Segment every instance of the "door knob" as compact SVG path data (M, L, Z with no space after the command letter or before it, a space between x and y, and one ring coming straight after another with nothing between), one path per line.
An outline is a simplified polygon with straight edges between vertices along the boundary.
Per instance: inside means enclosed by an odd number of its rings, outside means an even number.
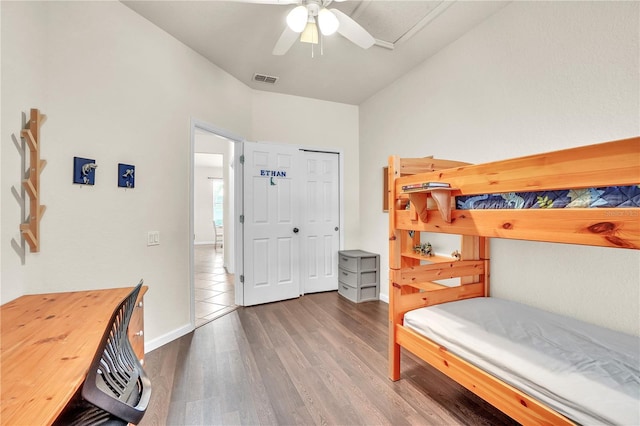
M294 227L293 230L294 233L298 233L299 231L300 230L296 227Z

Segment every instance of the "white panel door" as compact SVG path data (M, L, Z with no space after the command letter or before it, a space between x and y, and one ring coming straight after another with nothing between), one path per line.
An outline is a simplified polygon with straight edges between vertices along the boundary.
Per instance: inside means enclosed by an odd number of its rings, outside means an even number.
M244 193L243 197L244 223L243 254L244 262L244 305L248 306L299 297L301 293L300 276L299 190L300 175L299 170L299 149L293 146L248 142L244 142Z
M303 240L303 248L304 258L302 268L302 279L304 293L309 293L334 290L338 290L338 251L340 246L339 217L340 208L339 177L339 155L335 153L303 151L302 155L304 168L304 203L302 211L303 223L301 227Z

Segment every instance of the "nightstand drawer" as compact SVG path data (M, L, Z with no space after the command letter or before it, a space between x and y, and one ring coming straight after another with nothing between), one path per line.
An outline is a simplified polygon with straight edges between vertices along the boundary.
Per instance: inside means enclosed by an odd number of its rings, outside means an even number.
M357 302L358 294L357 289L354 287L349 286L343 282L339 282L338 290L339 294L350 300L354 302Z
M353 287L357 287L358 283L358 273L343 269L342 266L339 269L339 278L338 278L340 282L347 284Z
M375 300L378 300L379 295L378 293L379 289L378 285L374 285L366 287L362 287L358 288L352 287L340 281L338 291L340 295L356 303Z
M339 269L339 281L355 287L361 287L367 285L373 285L378 284L379 280L378 275L378 271L370 271L357 273L346 270L341 267Z
M346 256L340 254L339 257L339 263L340 267L349 271L355 272L359 272L358 271L359 258Z
M339 252L339 266L342 268L352 272L374 271L379 269L379 255L359 250L344 250Z

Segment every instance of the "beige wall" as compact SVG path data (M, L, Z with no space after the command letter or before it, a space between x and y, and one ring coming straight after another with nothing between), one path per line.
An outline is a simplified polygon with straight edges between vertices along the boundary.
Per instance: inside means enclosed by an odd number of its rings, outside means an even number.
M50 292L134 285L142 277L150 288L146 300L146 336L148 341L189 326L189 180L190 118L195 117L239 133L249 133L251 90L118 2L2 2L2 211L2 302L24 293ZM48 207L41 223L41 253L26 253L24 265L15 251L7 247L10 239L21 240L17 231L21 218L19 205L12 197L10 188L20 188L20 155L11 140L11 134L19 134L21 113L32 107L39 107L49 117L42 129L42 157L49 162L42 175L42 203ZM71 184L73 156L96 159L98 166L95 187L84 187ZM118 161L136 165L136 188L128 190L116 187L116 169ZM160 231L160 246L147 247L145 235L152 230Z
M1 263L0 274L1 303L13 299L25 292L24 274L26 269L21 266L25 260L24 250L29 248L21 239L18 228L22 218L28 214L28 202L26 212L16 198L15 193L22 199L26 196L21 186L23 175L22 166L28 167L28 157L20 152L26 148L20 139L20 131L28 116L30 107L42 104L45 98L45 75L42 71L46 65L45 57L42 53L40 46L44 46L46 41L45 27L39 26L35 27L30 31L24 31L25 23L40 22L44 19L44 10L36 3L25 3L21 7L13 9L9 20L6 11L10 5L0 3L2 43L1 48L2 57L1 82L1 113L2 135L0 149L0 157L3 162L0 171L0 201L2 216L0 217L2 233L0 259L11 258L11 267ZM20 33L20 37L12 36Z
M131 286L143 277L150 288L146 298L145 323L147 343L151 348L189 329L189 249L190 121L194 118L240 136L305 145L343 148L352 163L357 164L357 107L255 92L118 2L0 2L2 25L2 151L1 302L6 302L23 294L125 286ZM19 226L23 212L11 189L21 190L21 156L12 139L20 140L21 114L36 106L49 117L42 129L42 157L49 162L42 175L42 203L48 207L41 224L41 253L20 255L11 245L12 238L20 244ZM72 185L72 160L75 155L96 159L98 166L95 187ZM136 165L136 188L127 190L116 187L116 169L118 161ZM263 122L256 109L288 109L289 116L281 118L277 129ZM303 123L309 113L318 119L319 130L310 131L308 126L287 126L289 122ZM148 230L160 231L160 246L146 247L146 234ZM357 165L351 171L350 194L356 193ZM357 209L351 210L349 223L357 223ZM329 122L325 132L319 124Z
M639 33L640 2L513 2L408 74L361 105L360 112L360 180L373 182L360 188L361 248L380 253L383 273L382 297L387 297L388 244L387 237L388 217L380 209L382 180L380 170L391 154L407 157L428 155L477 163L640 135ZM500 240L494 240L492 247L492 291L495 296L522 301L634 334L640 334L640 253L620 250ZM448 254L456 247L449 240L430 237L436 251Z
M344 166L343 191L345 224L340 224L345 232L343 244L346 249L358 247L359 229L359 150L358 107L350 105L257 91L252 98L252 133L248 138L252 140L301 145L309 148L332 150L342 150Z

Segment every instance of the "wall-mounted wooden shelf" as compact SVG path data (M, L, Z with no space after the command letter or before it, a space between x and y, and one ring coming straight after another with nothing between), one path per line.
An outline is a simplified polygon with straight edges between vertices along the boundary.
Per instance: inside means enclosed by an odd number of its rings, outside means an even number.
M40 113L38 109L31 109L30 114L30 118L26 129L21 130L21 136L26 140L30 153L29 177L23 180L22 184L26 192L30 199L30 208L28 221L20 226L21 233L29 245L31 252L39 252L40 247L39 242L40 220L45 211L46 207L40 204L40 175L46 164L46 160L40 160L40 127L46 120L46 115Z
M453 257L440 255L426 256L418 254L414 252L401 252L401 256L418 260L422 261L426 261L432 263L437 263L454 262L459 260Z
M428 222L427 211L427 199L429 195L433 198L441 215L443 220L448 223L451 223L451 192L457 190L454 188L433 188L429 189L424 189L418 192L408 192L411 204L415 208L418 215L423 222Z

